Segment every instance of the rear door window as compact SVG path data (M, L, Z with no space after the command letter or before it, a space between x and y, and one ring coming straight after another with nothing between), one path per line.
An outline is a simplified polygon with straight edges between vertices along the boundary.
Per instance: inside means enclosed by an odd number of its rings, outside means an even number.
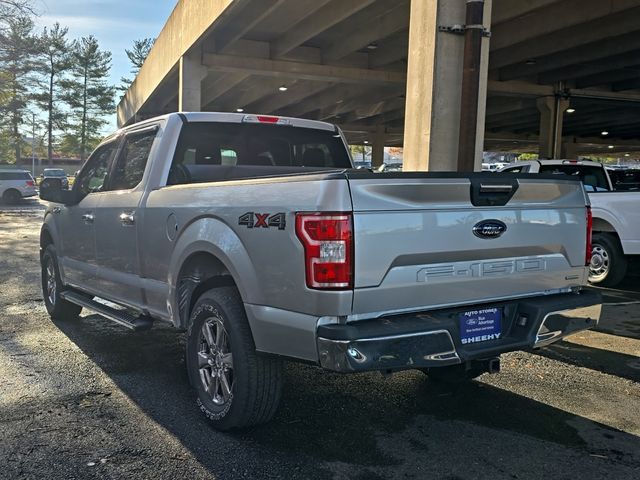
M108 190L127 190L135 188L141 181L146 167L153 143L158 129L154 127L140 132L133 132L126 135L123 146L117 159L108 186Z
M114 141L100 147L93 152L75 181L74 188L79 192L79 196L82 198L89 194L104 191L105 183L112 160L117 150L118 145L118 141Z

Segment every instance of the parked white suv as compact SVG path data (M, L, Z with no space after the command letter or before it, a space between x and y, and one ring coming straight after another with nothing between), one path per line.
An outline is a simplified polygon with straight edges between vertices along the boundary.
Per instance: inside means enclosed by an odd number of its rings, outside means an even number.
M20 199L37 195L37 191L34 179L28 171L22 170L0 170L0 196L5 203L17 203Z
M593 237L589 281L593 284L611 287L620 283L626 274L630 256L640 254L640 191L627 191L615 190L607 170L602 163L590 161L566 160L542 160L518 162L499 171L509 173L564 174L580 178L589 196L592 209L593 223Z

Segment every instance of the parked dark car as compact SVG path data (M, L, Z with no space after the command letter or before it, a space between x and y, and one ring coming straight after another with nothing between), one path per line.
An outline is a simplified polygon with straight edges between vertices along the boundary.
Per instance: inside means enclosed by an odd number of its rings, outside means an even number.
M631 191L640 190L640 170L632 169L607 169L608 173L613 185L614 190Z
M45 168L42 173L40 177L41 177L41 181L47 178L53 178L60 179L62 188L67 190L69 186L69 180L68 182L67 174L64 169L58 168Z

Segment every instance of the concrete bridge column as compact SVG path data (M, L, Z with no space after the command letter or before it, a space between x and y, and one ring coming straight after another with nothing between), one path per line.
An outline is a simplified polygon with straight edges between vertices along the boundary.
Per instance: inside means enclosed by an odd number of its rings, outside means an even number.
M378 126L373 136L372 149L372 168L376 168L380 166L384 163L384 150L386 137L385 130L384 126Z
M540 112L539 159L553 159L562 157L561 150L564 112L569 106L569 99L548 96L537 99L537 106Z
M463 54L464 50L464 35L438 31L438 27L465 25L466 2L445 0L411 0L404 138L404 171L453 171L457 170L459 136ZM486 102L489 39L484 37L481 61L475 169L480 170L482 159L482 148L484 141L484 122ZM491 16L491 0L485 0L484 22L485 28L489 28Z
M201 83L207 73L207 68L201 64L200 55L194 56L184 55L180 58L179 65L179 76L178 111L200 111L202 104L202 92Z

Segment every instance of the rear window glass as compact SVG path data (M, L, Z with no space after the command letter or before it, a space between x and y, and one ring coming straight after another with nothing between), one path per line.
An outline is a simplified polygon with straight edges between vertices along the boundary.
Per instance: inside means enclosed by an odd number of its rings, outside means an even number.
M632 191L640 190L640 171L628 170L613 170L608 172L613 185L614 190Z
M33 180L30 173L26 172L0 172L0 179L3 180Z
M587 166L581 165L560 165L556 166L550 165L543 165L540 169L540 173L553 174L562 174L577 177L581 180L584 185L586 190L591 192L598 191L609 191L609 186L605 174L604 169L600 167Z
M350 158L340 135L335 132L286 126L206 122L208 123L191 123L184 125L179 139L167 184L191 183L217 181L238 178L246 178L279 174L286 170L295 171L343 168L351 168Z

